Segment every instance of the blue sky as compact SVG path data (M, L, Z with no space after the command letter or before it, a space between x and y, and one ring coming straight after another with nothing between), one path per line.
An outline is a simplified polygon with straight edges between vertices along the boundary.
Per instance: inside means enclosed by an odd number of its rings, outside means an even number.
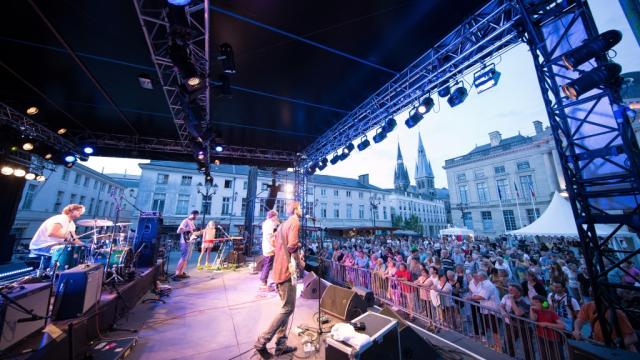
M547 126L548 122L528 47L520 45L496 60L496 67L502 74L498 86L478 95L474 88L464 103L453 109L444 100L436 101L436 107L414 129L407 129L404 124L407 114L396 115L398 126L383 143L373 145L361 153L354 151L348 159L335 165L329 165L321 174L355 178L359 175L368 173L372 184L382 187L392 187L397 145L398 141L413 182L419 132L422 137L426 151L435 174L436 187L447 187L445 172L442 168L445 160L465 154L475 147L489 142L488 132L501 131L503 138L519 134L530 135L534 133L532 122L539 119ZM614 0L590 0L590 5L600 33L613 28L623 31L623 40L614 48L617 54L614 61L622 65L623 72L640 71L640 50L618 2ZM106 173L117 173L140 174L137 164L148 160L92 157L85 165Z

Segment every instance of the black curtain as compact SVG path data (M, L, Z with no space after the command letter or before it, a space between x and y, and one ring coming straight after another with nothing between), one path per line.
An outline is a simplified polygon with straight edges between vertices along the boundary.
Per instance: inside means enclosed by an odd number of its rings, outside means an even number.
M10 261L12 256L15 237L9 235L14 222L25 184L25 179L10 175L0 175L0 251L0 263L5 263Z

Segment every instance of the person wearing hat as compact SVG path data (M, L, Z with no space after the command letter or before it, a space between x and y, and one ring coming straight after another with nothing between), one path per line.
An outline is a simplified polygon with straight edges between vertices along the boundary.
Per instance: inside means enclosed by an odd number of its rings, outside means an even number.
M262 269L260 276L261 285L261 289L267 290L267 282L270 271L273 265L274 254L273 237L279 224L278 216L278 212L274 210L268 211L266 220L262 223L262 248L264 259Z

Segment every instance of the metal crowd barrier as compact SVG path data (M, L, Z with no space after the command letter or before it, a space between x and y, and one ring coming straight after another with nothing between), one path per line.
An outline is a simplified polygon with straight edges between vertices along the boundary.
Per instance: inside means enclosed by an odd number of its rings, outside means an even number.
M414 283L401 280L367 269L348 266L332 261L326 261L325 266L327 279L333 283L349 287L361 287L371 290L378 301L406 314L408 317L422 320L426 325L426 329L433 332L445 329L464 335L487 347L515 358L529 360L568 360L567 343L568 333L538 324L528 319L506 314L499 309L483 306L476 302L436 291L432 293L429 289Z

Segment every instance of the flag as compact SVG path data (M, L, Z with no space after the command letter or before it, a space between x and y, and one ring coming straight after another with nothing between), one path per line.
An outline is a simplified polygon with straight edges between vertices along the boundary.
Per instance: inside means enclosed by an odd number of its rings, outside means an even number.
M518 198L520 198L519 191L517 187L517 185L514 180L514 185L517 197Z
M497 187L499 198L501 201L502 199L502 194L499 186Z
M532 182L529 182L529 189L531 194L533 198L536 198L535 192L534 191Z

